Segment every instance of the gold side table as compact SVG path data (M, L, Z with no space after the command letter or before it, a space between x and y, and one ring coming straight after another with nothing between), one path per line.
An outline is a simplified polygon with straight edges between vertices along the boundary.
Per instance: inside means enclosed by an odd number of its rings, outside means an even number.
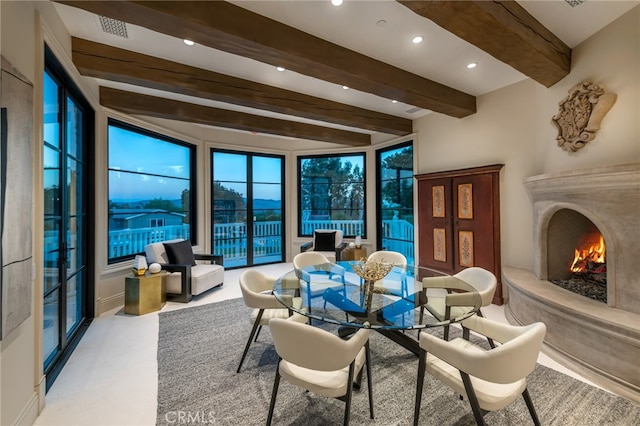
M142 315L159 310L166 304L166 282L165 278L167 273L163 271L158 273L152 274L148 271L142 276L136 276L130 275L125 278L125 314L138 315Z
M367 258L367 251L364 247L358 248L351 248L348 247L343 251L342 255L341 260L354 260L358 261L362 259L363 257Z

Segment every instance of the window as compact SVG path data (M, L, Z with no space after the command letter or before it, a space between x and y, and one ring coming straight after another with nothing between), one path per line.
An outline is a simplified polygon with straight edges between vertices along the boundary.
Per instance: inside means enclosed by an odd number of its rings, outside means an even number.
M394 146L376 151L377 183L377 245L380 250L396 251L404 254L409 263L414 263L415 256L414 249L413 185L413 148L412 141L404 144Z
M184 142L161 135L113 120L109 120L108 130L109 158L108 178L109 182L109 222L108 253L109 264L133 258L135 254L143 253L145 244L179 238L186 239L196 235L195 202L190 195L195 190L195 147Z
M356 153L337 156L298 156L298 229L299 236L312 236L315 229L341 229L346 237L352 237L359 235L366 237L365 200L365 153Z
M160 219L151 219L150 222L150 227L164 227L165 225L164 219Z

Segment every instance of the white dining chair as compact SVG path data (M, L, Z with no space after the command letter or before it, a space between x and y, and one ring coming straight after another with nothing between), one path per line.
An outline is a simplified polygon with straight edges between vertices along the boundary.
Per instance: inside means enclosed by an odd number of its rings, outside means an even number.
M298 276L305 283L301 287L307 298L308 307L312 305L312 298L322 296L328 288L343 293L346 297L345 282L345 271L344 267L331 262L322 253L310 251L297 254L293 259L293 266ZM311 271L307 268L318 265L324 265L325 267ZM318 275L324 276L328 279L314 280L313 277Z
M367 261L375 261L393 264L395 266L390 273L393 274L399 274L399 279L387 280L380 280L373 285L379 289L384 287L385 292L386 292L402 297L408 296L407 280L407 258L400 252L382 250L373 252L367 257Z
M447 341L422 331L419 338L420 350L415 402L414 425L418 425L425 371L430 374L469 401L477 424L485 425L483 416L488 412L503 409L518 397L522 395L535 425L541 425L527 388L527 376L534 370L546 331L546 325L540 322L525 326L515 326L501 323L477 316L473 316L463 321L464 327L501 343L493 349L486 350L462 338Z
M280 319L272 319L269 324L279 361L276 370L267 421L267 425L271 424L274 412L277 394L281 378L292 384L319 395L340 399L345 402L344 425L349 425L353 383L356 377L366 364L370 419L374 418L371 371L369 348L369 329L361 328L346 341L327 331L313 326Z
M252 341L256 342L262 326L268 325L271 318L279 318L286 319L291 317L296 321L303 322L307 321L306 317L299 315L292 316L292 312L287 308L271 294L275 283L275 279L267 276L257 270L249 269L242 273L239 279L240 286L244 302L246 306L253 309L250 316L250 320L252 324L252 329L244 349L237 371L239 373L249 349ZM298 298L293 298L291 301L292 306L300 307L302 301Z
M492 302L497 285L497 279L493 273L481 267L469 267L453 275L454 280L448 279L448 284L452 287L456 286L455 278L463 281L462 285L465 283L472 287L480 295L481 301L481 305L476 314L482 317L481 307L489 306ZM467 306L457 306L450 302L456 298L430 298L428 302L421 308L421 319L425 307L438 321L443 321L457 318L468 313L471 308ZM425 278L423 281L423 288L427 289L432 288L442 288L442 279L437 279ZM449 325L444 326L444 339L449 340ZM489 344L493 347L492 339L488 338ZM464 290L464 286L459 288Z

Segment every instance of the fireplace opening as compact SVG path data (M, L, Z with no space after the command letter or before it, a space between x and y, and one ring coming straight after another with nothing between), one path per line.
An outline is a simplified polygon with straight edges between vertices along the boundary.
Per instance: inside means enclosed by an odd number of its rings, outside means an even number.
M604 237L596 225L588 218L575 210L563 209L555 213L549 223L547 238L547 267L548 281L565 289L589 298L605 303L607 302L606 245Z

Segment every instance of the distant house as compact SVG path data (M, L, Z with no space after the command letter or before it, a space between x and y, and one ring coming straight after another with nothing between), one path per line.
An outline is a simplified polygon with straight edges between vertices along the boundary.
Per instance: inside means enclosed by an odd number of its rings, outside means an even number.
M112 209L109 220L109 229L114 230L148 228L171 226L182 225L186 216L184 213L172 212L160 209Z

